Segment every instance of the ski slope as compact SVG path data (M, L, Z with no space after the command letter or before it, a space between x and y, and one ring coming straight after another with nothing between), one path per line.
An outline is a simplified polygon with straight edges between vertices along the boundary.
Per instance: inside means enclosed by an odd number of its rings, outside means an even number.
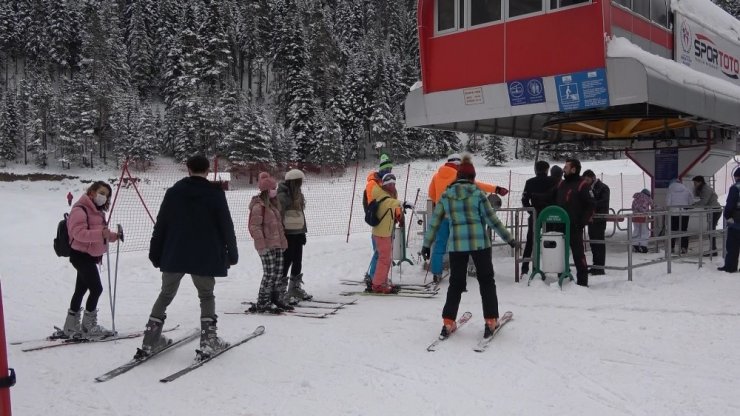
M435 299L360 297L357 303L326 319L224 314L244 309L240 302L255 300L261 277L261 265L251 242L240 241L240 262L216 286L220 336L233 341L264 324L266 334L232 350L178 380L165 384L158 380L188 365L194 357L197 341L175 349L106 383L95 383L94 378L132 358L142 339L70 346L24 354L19 346L8 346L9 364L17 371L18 383L11 391L14 416L58 415L351 415L721 415L740 414L738 400L740 357L735 350L740 343L740 275L715 271L722 261L715 259L699 270L697 264L675 262L670 276L662 264L636 270L633 282L627 282L626 273L609 271L607 276L591 277L589 289L567 283L562 291L554 280L514 283L512 262L505 250L494 252L500 311L512 310L515 316L483 354L472 351L484 329L477 283L471 278L459 312L471 311L474 318L433 353L424 350L438 335L447 282L442 283L442 292ZM55 257L50 243L62 213L68 209L63 195L83 187L78 180L57 182L0 182L0 269L8 341L42 337L62 323L74 285L74 269L66 260ZM336 294L351 287L339 284L339 278L362 278L370 256L370 234L352 234L347 244L344 236L309 237L304 254L305 288L317 298L347 300ZM116 330L142 330L160 286L160 273L150 265L145 252L125 252L119 259ZM199 325L198 297L186 277L168 313L167 326L181 324L176 337ZM419 266L393 270L394 282L418 283L426 277ZM106 268L102 269L105 291L99 303L101 323L111 327ZM606 172L640 172L623 161L599 163ZM625 252L607 252L611 258L624 259ZM518 169L531 172L529 164Z

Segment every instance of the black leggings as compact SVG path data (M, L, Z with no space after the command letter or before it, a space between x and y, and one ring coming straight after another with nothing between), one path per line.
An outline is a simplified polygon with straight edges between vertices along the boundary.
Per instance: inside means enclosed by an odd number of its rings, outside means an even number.
M102 285L97 265L99 258L93 257L86 253L72 250L70 256L70 262L77 271L75 290L70 303L70 310L74 311L78 311L81 306L83 297L88 290L89 292L86 305L86 311L96 311L98 301L103 291Z
M283 253L283 268L282 273L283 277L289 276L288 275L289 268L291 277L301 274L302 270L302 258L303 246L306 240L306 235L302 233L303 234L285 234L288 245L287 249Z

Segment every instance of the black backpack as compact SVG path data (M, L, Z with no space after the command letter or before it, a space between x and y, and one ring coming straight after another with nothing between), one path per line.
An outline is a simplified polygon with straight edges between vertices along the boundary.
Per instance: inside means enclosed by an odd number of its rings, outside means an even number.
M67 221L69 214L65 213L62 220L58 223L56 236L53 241L54 250L58 257L70 257L71 251L71 244L68 232ZM87 217L87 211L84 207L80 206L83 210ZM89 223L88 228L89 230Z
M390 198L390 196L385 196L378 200L374 200L370 201L365 208L365 221L368 225L372 226L376 226L381 223L382 218L388 213L386 212L382 217L378 218L377 211L381 203L386 199Z

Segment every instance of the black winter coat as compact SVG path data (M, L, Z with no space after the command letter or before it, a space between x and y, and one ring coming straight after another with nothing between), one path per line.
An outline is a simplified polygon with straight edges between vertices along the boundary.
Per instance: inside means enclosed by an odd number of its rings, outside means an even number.
M610 188L600 180L597 179L594 183L592 189L592 195L595 201L595 212L598 214L608 214L609 212Z
M554 190L556 185L551 177L544 173L531 178L526 181L522 195L522 205L525 207L534 207L538 213L548 206L554 204Z
M238 253L234 228L224 191L204 178L196 176L191 176L180 180L167 190L159 211L150 244L149 258L153 265L160 268L162 272L185 273L206 276L222 277L227 275L227 267L238 263Z
M558 187L556 193L556 203L565 210L568 214L572 225L583 227L591 221L594 212L595 202L591 194L588 184L578 175L571 175L565 177Z

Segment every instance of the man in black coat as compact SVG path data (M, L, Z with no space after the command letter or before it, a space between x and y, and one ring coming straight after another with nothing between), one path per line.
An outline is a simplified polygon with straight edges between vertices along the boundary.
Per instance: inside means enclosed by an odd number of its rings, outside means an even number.
M586 170L583 175L583 179L590 187L592 196L595 201L595 214L609 214L609 208L610 190L608 186L598 179L592 170ZM592 275L604 275L606 271L602 268L605 264L605 259L606 249L604 243L590 243L593 258L592 265L601 267L592 268L589 273ZM594 218L592 222L588 225L588 232L589 240L603 241L605 238L606 220L601 218Z
M556 186L551 177L548 177L549 164L545 161L537 161L535 164L535 174L536 176L527 180L522 195L522 207L533 207L537 216L546 207L554 203L553 192ZM530 214L527 221L528 227L524 251L522 256L525 258L531 257L533 249L534 216ZM529 262L522 262L521 273L525 274L529 273Z
M580 161L572 157L566 160L563 170L564 179L559 185L556 192L556 203L568 213L570 221L570 248L577 272L577 285L588 287L588 269L583 244L583 233L585 225L589 223L593 215L595 203L588 185L580 176L581 166Z
M238 263L238 253L233 223L223 188L208 181L209 160L199 155L190 158L187 162L189 177L183 178L168 189L160 207L150 244L149 258L153 265L162 271L162 287L147 324L142 347L137 356L150 354L166 346L170 341L160 333L166 316L166 309L176 295L181 279L186 273L190 274L200 299L201 315L201 351L207 355L229 345L217 336L214 289L216 277L226 276L228 267Z

